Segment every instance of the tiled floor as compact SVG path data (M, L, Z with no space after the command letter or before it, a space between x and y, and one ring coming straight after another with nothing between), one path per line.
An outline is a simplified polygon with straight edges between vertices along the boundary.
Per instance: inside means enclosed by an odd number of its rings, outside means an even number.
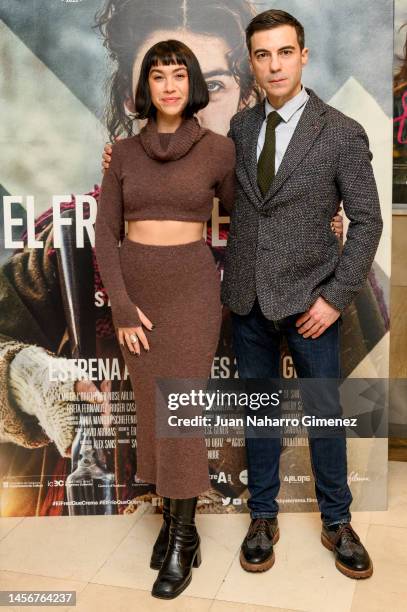
M198 515L197 522L202 541L203 565L193 571L193 580L182 596L170 602L151 598L150 589L157 573L149 568L149 557L161 520L160 516L150 514L149 508L140 508L135 515L111 517L67 517L0 519L0 590L76 590L78 606L63 609L81 612L127 612L131 610L156 610L230 612L291 611L334 612L407 612L407 463L389 462L389 511L354 513L353 524L370 552L374 562L374 573L371 579L357 582L344 577L335 568L332 554L320 544L320 524L318 514L280 514L281 539L275 548L277 561L270 571L259 574L249 574L241 569L238 557L239 547L248 525L248 515ZM38 607L14 607L9 610L45 610Z

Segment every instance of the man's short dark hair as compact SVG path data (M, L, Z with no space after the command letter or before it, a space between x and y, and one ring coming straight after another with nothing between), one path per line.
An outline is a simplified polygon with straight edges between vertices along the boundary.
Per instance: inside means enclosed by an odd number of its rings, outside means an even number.
M198 60L190 48L181 42L176 40L159 41L148 50L143 59L140 71L140 75L135 94L135 103L136 117L139 119L145 119L156 116L156 109L152 102L150 89L148 81L150 70L153 66L160 64L167 65L184 65L187 69L189 80L189 97L187 105L183 112L183 117L187 118L191 117L209 103L209 94L207 85L202 73Z
M280 10L271 9L261 13L252 19L246 29L246 43L250 54L251 52L251 38L255 32L271 29L284 25L289 25L295 28L299 45L301 50L305 47L305 38L304 29L301 23L297 19L287 12Z

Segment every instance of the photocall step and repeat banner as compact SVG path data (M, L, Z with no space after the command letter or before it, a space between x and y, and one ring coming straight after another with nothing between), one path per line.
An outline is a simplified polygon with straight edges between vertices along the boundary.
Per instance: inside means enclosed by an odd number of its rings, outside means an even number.
M0 452L1 516L133 513L143 501L161 504L152 484L136 480L137 411L128 374L114 332L108 298L101 283L94 251L94 224L98 207L102 151L106 141L140 131L132 100L143 55L158 40L174 38L185 42L197 55L210 91L210 104L198 114L203 125L226 136L232 114L258 100L248 63L244 31L252 16L269 8L281 8L295 15L304 26L310 55L302 81L328 103L362 123L369 137L384 220L384 231L367 285L344 315L342 329L343 378L367 382L358 390L359 410L368 419L385 410L389 359L389 299L392 168L392 118L393 0L372 0L256 2L232 0L2 0L0 11L1 146L0 379ZM213 489L199 499L199 511L211 513L246 513L248 496L244 438L220 426L206 440ZM385 509L386 505L387 437L354 436L348 438L349 481L354 499L353 510ZM280 511L317 511L306 429L303 436L282 435ZM225 311L221 337L211 373L214 385L229 384L239 378L232 347L230 315ZM221 275L230 218L215 199L212 217L204 231ZM281 376L289 382L296 379L291 357L285 352L281 362Z

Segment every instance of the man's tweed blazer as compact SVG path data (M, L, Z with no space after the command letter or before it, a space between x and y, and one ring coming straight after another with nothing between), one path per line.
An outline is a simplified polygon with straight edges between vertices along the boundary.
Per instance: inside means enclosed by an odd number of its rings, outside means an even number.
M232 118L229 134L236 144L236 198L232 214L226 254L222 293L223 303L239 314L248 314L257 295L262 311L267 318L275 320L307 310L320 295L341 311L351 302L366 280L376 252L382 229L382 222L379 199L371 163L372 158L366 133L360 124L325 103L311 90L307 89L310 96L271 186L264 198L258 188L256 151L258 136L265 116L264 102L238 113ZM330 227L330 222L341 200L350 223L343 252Z

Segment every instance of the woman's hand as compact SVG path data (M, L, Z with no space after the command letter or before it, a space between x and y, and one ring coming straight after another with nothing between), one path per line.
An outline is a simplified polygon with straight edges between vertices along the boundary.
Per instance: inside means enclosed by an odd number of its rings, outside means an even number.
M110 164L112 151L112 147L110 143L106 143L104 147L104 150L102 156L102 171L103 173L108 169Z
M118 327L118 338L121 345L124 346L124 342L132 354L136 354L140 357L140 342L146 351L150 350L148 341L143 329L144 325L150 332L155 327L151 322L138 307L136 307L142 326L132 327Z
M343 232L343 218L341 214L340 216L340 211L342 210L342 206L339 206L335 216L332 218L331 223L331 229L335 234L338 238L342 236Z

